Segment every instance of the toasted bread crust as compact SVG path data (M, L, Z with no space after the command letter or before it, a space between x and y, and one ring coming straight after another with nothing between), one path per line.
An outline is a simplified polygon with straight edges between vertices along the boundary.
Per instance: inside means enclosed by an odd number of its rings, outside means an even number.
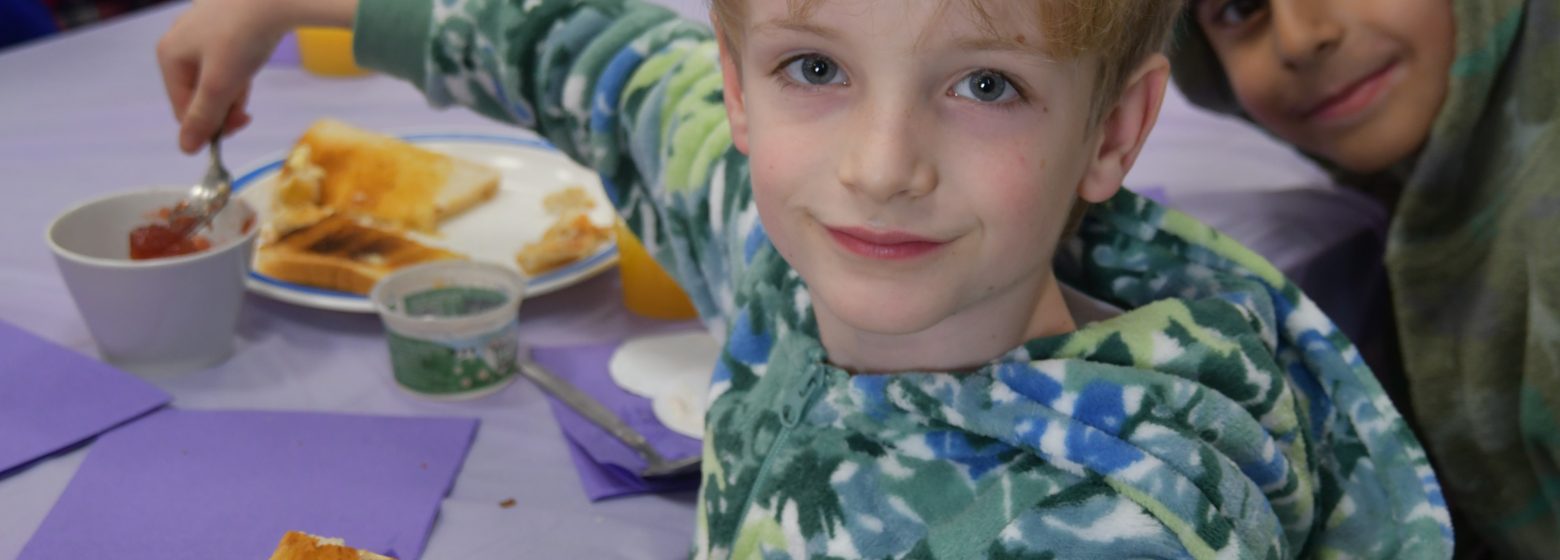
M444 188L439 191L434 204L436 220L441 223L452 217L492 199L499 192L500 173L488 167L451 157L453 169L451 175Z
M389 557L353 548L312 535L296 531L289 531L284 535L269 560L394 560Z

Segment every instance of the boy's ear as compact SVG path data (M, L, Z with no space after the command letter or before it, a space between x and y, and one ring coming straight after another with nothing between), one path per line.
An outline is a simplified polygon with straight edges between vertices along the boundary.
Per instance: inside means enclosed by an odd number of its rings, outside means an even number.
M1096 148L1089 168L1078 188L1078 197L1090 203L1102 202L1114 196L1137 157L1157 119L1169 79L1169 62L1163 55L1155 53L1143 62L1128 79L1115 105L1097 126Z
M745 100L740 73L740 66L737 61L738 53L734 52L734 48L725 35L716 16L711 14L711 23L716 32L723 83L723 101L728 117L733 143L742 154L749 154L748 141L748 121L745 109Z

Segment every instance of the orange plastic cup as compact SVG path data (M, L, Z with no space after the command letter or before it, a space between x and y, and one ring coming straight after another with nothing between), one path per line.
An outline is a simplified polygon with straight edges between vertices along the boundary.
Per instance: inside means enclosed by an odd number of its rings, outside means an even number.
M619 263L625 305L631 312L650 318L670 320L685 320L697 317L697 313L691 301L676 282L650 255L636 237L620 219L615 227L619 254Z
M316 27L301 27L296 30L301 65L308 71L320 76L343 77L364 75L369 72L356 65L352 50L352 30L344 28Z

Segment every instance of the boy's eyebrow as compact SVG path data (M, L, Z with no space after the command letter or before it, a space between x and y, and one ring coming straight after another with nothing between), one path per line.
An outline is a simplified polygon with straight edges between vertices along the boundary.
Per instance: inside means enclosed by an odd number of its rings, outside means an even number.
M755 26L754 32L762 32L768 30L782 30L817 35L827 39L841 39L841 33L837 30L821 26L806 18L798 17L788 17L781 19L776 19L763 22Z
M962 51L971 52L1004 53L1019 56L1021 59L1044 65L1048 65L1063 62L1059 54L1049 47L1045 37L1037 35L1026 39L1027 35L1018 35L1011 37L984 35L984 36L959 37L951 42L952 48Z
M1037 55L1048 60L1051 58L1040 45L1041 39L1037 37L1034 44L1027 43L1018 38L1011 39L986 36L960 38L954 42L954 46L962 50L1008 52L1029 55ZM753 29L755 34L770 31L786 31L816 35L826 39L835 40L842 40L845 34L837 29L820 25L806 17L793 15L789 17L768 20L755 25ZM926 38L924 35L916 40L916 48L923 47Z
M1016 52L1022 54L1040 54L1042 49L1017 39L1008 39L989 37L969 37L959 39L954 43L956 47L963 50L986 51L999 51Z

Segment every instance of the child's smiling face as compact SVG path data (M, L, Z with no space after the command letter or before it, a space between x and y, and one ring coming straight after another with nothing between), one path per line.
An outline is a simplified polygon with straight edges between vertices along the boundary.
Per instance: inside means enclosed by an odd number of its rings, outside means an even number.
M1038 23L1030 9L990 1L985 20L963 2L826 1L799 15L781 1L749 2L742 43L724 55L728 109L737 146L750 156L754 195L762 222L773 244L808 283L826 345L835 361L872 369L951 367L984 361L1022 342L1022 335L1052 334L1072 328L1065 306L1046 295L1055 290L1050 261L1069 214L1078 198L1098 203L1113 195L1156 113L1166 73L1131 90L1154 100L1096 127L1089 125L1095 66L1093 58L1059 61L1043 55ZM877 349L900 347L887 359L868 358L845 347L884 341Z
M1197 22L1218 56L1238 100L1253 120L1301 148L1357 172L1378 172L1413 155L1426 140L1447 92L1453 48L1454 23L1449 0L1202 0L1195 6Z

